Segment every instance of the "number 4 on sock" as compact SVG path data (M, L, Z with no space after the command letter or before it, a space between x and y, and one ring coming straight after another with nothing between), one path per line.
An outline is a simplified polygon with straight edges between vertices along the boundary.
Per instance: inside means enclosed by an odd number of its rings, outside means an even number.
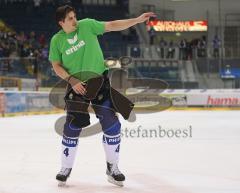
M115 152L119 152L120 148L120 144L119 144L116 149Z
M62 153L64 153L67 158L69 154L69 148L65 148L64 152Z

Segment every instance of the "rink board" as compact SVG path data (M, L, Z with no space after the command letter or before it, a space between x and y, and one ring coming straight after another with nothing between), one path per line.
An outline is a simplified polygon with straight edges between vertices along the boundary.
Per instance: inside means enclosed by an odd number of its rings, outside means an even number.
M215 110L240 110L240 90L165 90L161 93L141 90L141 92L136 94L131 94L127 93L127 97L129 97L135 104L134 110L137 112L151 111L155 112L159 112L165 110ZM55 107L50 103L49 98L49 92L35 92L25 91L21 92L13 91L0 91L0 115L8 116L21 115L41 114L45 114L63 112L62 110ZM167 104L165 109L163 102L162 104L164 98L171 102L171 105Z

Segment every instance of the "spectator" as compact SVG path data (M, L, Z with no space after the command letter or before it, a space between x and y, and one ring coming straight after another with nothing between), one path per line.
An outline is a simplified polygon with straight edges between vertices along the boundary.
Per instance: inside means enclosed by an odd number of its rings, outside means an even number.
M175 49L173 41L172 40L169 42L168 49L167 58L170 59L168 58L173 59L175 54Z
M48 55L49 51L47 43L42 50L41 53L41 57L44 59L48 59Z
M44 34L41 34L39 38L38 37L38 42L41 48L43 48L44 47L46 43L46 39Z
M135 58L139 58L141 55L141 51L139 46L135 46L131 47L130 53L131 51L131 56Z
M197 48L197 56L200 57L206 57L206 41L204 36L198 41Z
M155 38L156 34L154 29L152 26L149 31L150 43L150 45L153 45L154 43Z
M185 50L186 54L185 60L192 60L193 56L193 46L192 42L186 41L186 52Z
M217 35L215 35L213 41L212 40L213 48L213 56L216 58L220 57L219 56L219 51L221 43L221 42Z
M29 44L34 48L39 48L40 46L40 44L38 42L34 31L31 31L30 33L29 40Z
M160 53L162 60L164 58L165 54L165 52L164 54L167 43L162 36L159 43L160 47Z
M10 55L10 46L7 44L3 44L3 57L9 57Z
M2 58L4 54L4 51L2 45L0 45L0 58Z
M186 56L187 44L186 39L182 39L179 44L179 59L182 60L186 60Z
M26 57L30 56L30 52L29 45L26 43L25 43L20 51L20 56L22 57Z
M20 45L23 45L24 43L27 39L25 34L22 30L20 33L20 34L17 35L17 40Z

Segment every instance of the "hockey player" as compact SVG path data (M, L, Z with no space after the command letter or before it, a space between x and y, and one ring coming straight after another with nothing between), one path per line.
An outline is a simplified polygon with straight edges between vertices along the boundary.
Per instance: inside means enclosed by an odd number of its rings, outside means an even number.
M117 185L122 186L125 177L118 168L118 164L120 144L120 131L121 125L114 111L110 110L113 106L110 94L110 85L107 75L109 70L105 65L103 55L96 36L106 33L107 32L124 30L139 23L145 22L151 17L155 16L153 12L143 14L136 18L104 22L91 19L83 19L78 21L76 17L76 13L74 8L68 5L65 5L57 8L56 13L56 22L62 29L54 35L51 40L49 58L52 64L54 70L59 77L68 81L69 85L69 89L65 98L66 103L67 115L66 122L64 126L62 145L62 166L60 171L55 178L64 184L71 173L76 153L80 133L82 129L90 124L90 118L87 110L89 103L96 105L94 109L102 127L103 133L103 144L106 156L107 168L106 172L109 182ZM87 81L92 77L88 75L84 75L84 71L99 75L102 81L100 88L94 98L86 98L87 91L86 86ZM74 105L71 101L77 101ZM81 76L75 75L80 72ZM76 108L80 110L77 113Z

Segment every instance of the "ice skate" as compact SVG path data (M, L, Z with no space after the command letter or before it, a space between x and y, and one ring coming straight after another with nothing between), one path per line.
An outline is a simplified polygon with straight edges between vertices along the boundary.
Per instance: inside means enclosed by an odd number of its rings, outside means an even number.
M106 173L108 177L108 182L112 183L112 184L122 187L123 185L124 180L125 182L125 177L119 170L117 164L111 164L107 162L107 169Z
M70 175L72 169L70 168L61 168L61 171L57 174L56 178L59 182L58 186L61 187L65 186L66 184L67 179Z

